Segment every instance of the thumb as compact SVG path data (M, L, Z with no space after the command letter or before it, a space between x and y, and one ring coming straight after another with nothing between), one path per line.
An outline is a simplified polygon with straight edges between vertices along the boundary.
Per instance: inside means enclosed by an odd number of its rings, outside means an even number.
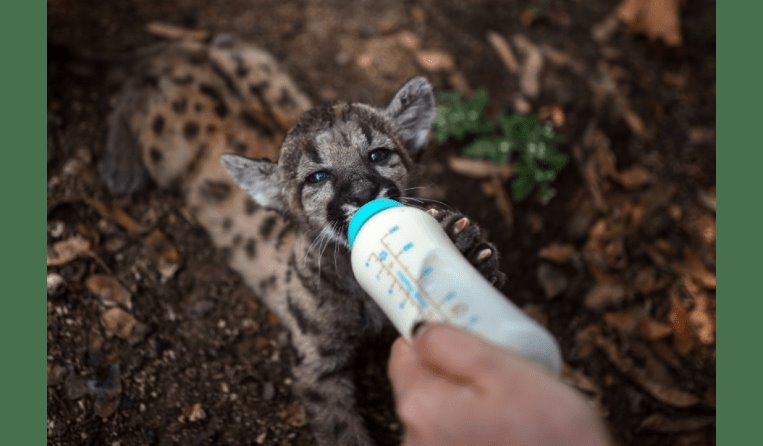
M416 335L412 342L413 349L422 362L435 371L457 381L472 382L495 369L499 366L500 360L505 354L503 350L488 343L475 335L449 325L436 323L427 323Z

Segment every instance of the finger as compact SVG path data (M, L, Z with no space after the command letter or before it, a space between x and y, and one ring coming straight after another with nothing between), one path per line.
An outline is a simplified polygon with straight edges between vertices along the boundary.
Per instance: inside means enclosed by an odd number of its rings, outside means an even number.
M424 374L428 373L427 369L423 367L419 359L409 343L402 338L398 338L392 345L388 367L388 375L392 384L395 398L398 399Z
M433 323L427 325L413 340L412 344L413 350L420 360L437 372L445 375L456 381L473 382L495 368L504 354L503 350L484 341L475 335L445 324L437 324Z

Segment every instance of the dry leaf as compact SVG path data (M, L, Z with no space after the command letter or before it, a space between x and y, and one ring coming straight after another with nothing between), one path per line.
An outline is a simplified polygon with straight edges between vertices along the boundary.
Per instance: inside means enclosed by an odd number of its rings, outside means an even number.
M417 61L422 68L431 71L448 71L454 69L455 65L452 56L442 51L428 50L421 50L423 51L418 51L416 55Z
M603 394L601 390L595 382L581 371L573 368L564 362L562 369L562 380L568 384L580 390L588 399L602 418L604 419L609 415L609 411L603 401Z
M656 413L644 419L638 429L658 432L670 433L691 431L708 428L715 423L715 416L695 416L682 418Z
M489 31L487 37L488 40L509 72L510 73L516 75L520 73L520 65L509 44L501 35L493 31Z
M113 221L122 227L131 235L137 235L145 233L148 229L148 228L142 225L132 218L129 214L119 207L110 203L106 203L92 198L85 198L84 202L98 212L103 217Z
M706 288L711 289L716 289L716 275L707 269L699 256L692 251L686 251L684 269L693 279Z
M609 312L604 315L605 322L610 326L630 335L636 335L648 340L656 340L664 338L671 334L672 330L670 325L651 318L640 308L634 308L629 310L620 312Z
M577 250L572 244L552 243L540 250L538 255L542 259L551 261L558 264L567 264L577 256Z
M623 302L627 297L625 288L620 283L605 281L596 284L589 290L585 298L585 305L589 308L596 310L600 310L609 307L617 305Z
M209 38L210 34L208 31L202 30L192 30L163 22L153 21L146 24L145 28L148 33L158 37L173 40L184 40L203 41Z
M122 339L128 340L132 344L139 342L145 335L147 331L147 327L135 319L131 314L120 308L116 307L112 307L104 311L100 316L100 320L107 336L110 337L116 336Z
M163 283L173 277L181 265L182 260L178 251L162 232L158 230L154 230L145 238L145 245L149 255L159 271Z
M616 13L619 20L626 24L632 32L645 34L651 40L661 39L666 45L675 47L682 45L682 38L680 26L680 0L623 0L619 6Z
M538 119L542 121L550 120L555 128L559 128L563 126L565 121L565 114L563 109L560 105L555 104L542 107L538 110Z
M494 201L509 231L510 231L514 223L513 205L511 200L504 187L503 183L505 180L495 174L491 179L483 183L488 183L491 190Z
M522 71L519 82L522 93L529 98L536 98L540 91L540 74L543 67L544 58L541 50L524 35L514 35L512 40L514 44L525 57L522 65Z
M131 297L131 293L120 283L115 279L111 277L103 275L92 275L85 280L85 285L89 291L97 296L105 306L110 306L121 305L128 309L132 309Z
M674 287L670 290L671 298L670 319L674 337L676 350L684 356L692 350L695 344L694 336L690 326L688 312L682 303L680 298L678 289Z
M689 321L697 339L704 344L711 345L715 343L715 336L716 330L714 310L711 306L711 299L696 285L690 280L683 279L681 283L683 287L692 298L693 302L693 306L689 313Z
M642 167L638 165L634 165L618 173L615 178L621 186L628 190L635 190L651 183L654 179L652 174Z
M575 345L570 359L579 360L583 360L588 358L595 351L597 339L602 336L601 329L597 324L590 324L575 333Z
M59 266L70 262L81 256L87 256L91 254L90 251L91 245L89 241L78 235L55 243L47 248L47 266Z
M600 336L596 340L598 346L605 354L615 367L658 400L672 406L684 408L693 406L702 401L697 397L677 388L671 384L665 384L657 381L644 370L636 366L631 358L622 353L618 347L612 340Z
M452 156L448 158L448 165L450 169L462 175L477 179L487 179L496 176L503 180L510 178L511 174L511 166L507 164L500 166L489 161Z
M566 290L568 286L568 280L562 271L558 268L542 261L537 270L537 278L547 298L552 299L558 296Z

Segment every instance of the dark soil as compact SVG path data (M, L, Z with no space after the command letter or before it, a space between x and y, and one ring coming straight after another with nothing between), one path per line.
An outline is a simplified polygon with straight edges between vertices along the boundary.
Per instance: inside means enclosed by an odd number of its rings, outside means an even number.
M449 171L445 160L459 151L457 144L435 147L425 156L426 182L436 185L432 196L462 211L484 227L503 255L502 265L509 278L505 293L547 325L560 342L568 369L564 378L589 396L604 417L617 444L715 444L715 285L697 290L696 277L681 267L694 257L709 271L715 270L715 4L686 2L681 14L684 44L674 49L619 29L603 43L595 43L591 32L618 4L610 1L338 1L220 1L126 2L54 0L48 1L48 166L49 244L79 234L90 240L93 254L47 270L62 275L65 287L48 295L48 435L50 444L311 444L309 428L291 388L291 353L286 332L212 247L205 233L186 219L180 197L154 189L129 199L114 200L105 192L94 170L103 146L107 115L118 88L125 54L158 40L145 31L145 23L156 20L186 27L235 34L270 50L315 102L345 99L384 104L405 80L421 71L412 56L393 42L398 33L408 30L420 39L422 48L449 53L471 86L486 86L491 93L490 111L512 110L519 85L517 77L509 75L485 37L490 29L508 37L521 33L536 44L547 44L571 58L579 70L545 64L539 96L529 101L532 112L554 104L565 112L559 129L567 141L559 147L572 159L555 184L558 194L547 207L532 199L514 205L514 224L507 224L479 181ZM380 444L397 444L402 430L393 413L385 371L387 350L383 342L368 347L357 367L362 410ZM132 340L107 337L100 321L103 305L83 284L94 273L114 276L133 294L130 312L148 330ZM145 237L131 234L84 203L81 196L116 203L142 224L162 231L181 255L181 269L165 283L143 242ZM637 165L651 173L651 183L633 187L597 176L607 206L597 208L583 172L592 154L584 135L593 127L607 136L618 173ZM641 135L628 125L616 103L597 99L591 82L604 62L616 72L616 87L647 127ZM650 338L611 322L605 315L636 308L672 328L669 335ZM607 279L624 285L626 297L604 309L584 303L590 288ZM636 367L661 386L694 395L699 401L685 406L657 396L634 377ZM679 307L684 304L693 316L703 295L709 300L713 336L702 336L693 317L688 329ZM552 264L539 258L539 251L553 242L572 245L575 259ZM558 295L547 299L538 271L543 264L565 283ZM632 362L624 367L601 346L609 341ZM426 73L438 89L453 89L446 73ZM647 269L662 283L644 291L637 283ZM569 377L576 372L590 378L590 386ZM610 234L603 243L596 224ZM358 61L370 51L371 65Z

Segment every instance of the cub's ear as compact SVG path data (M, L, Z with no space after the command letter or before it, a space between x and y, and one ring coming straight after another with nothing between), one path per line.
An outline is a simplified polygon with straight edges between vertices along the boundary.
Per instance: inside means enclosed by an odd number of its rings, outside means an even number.
M265 159L256 160L233 154L226 154L221 156L221 162L227 171L239 185L243 189L251 196L255 203L263 207L279 211L286 211L286 202L283 192L279 174L273 161Z
M394 121L400 136L411 154L415 155L425 147L432 124L436 116L435 102L431 84L423 77L416 77L407 82L397 93L385 111Z

